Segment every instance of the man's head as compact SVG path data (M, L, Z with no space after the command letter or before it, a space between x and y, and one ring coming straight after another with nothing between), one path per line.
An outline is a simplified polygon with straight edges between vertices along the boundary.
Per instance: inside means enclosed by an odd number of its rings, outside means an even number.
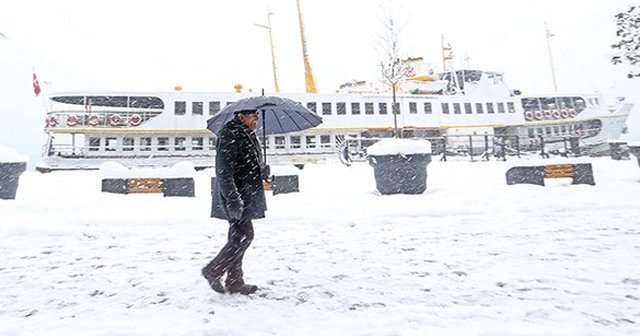
M245 110L241 111L239 111L236 115L239 121L240 121L250 128L250 129L255 131L257 128L259 119L258 112L255 110Z

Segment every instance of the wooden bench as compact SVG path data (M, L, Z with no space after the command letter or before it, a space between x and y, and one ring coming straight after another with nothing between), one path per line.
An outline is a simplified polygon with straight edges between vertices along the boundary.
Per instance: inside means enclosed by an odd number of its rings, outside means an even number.
M582 184L595 185L592 167L591 163L581 163L579 164L552 164L540 166L525 166L513 167L508 170L506 174L507 184L510 185L523 183L528 184L545 185L544 178L572 178L572 184Z
M128 193L162 193L163 181L159 178L132 178L127 180L128 188Z
M102 192L118 193L123 194L135 194L158 193L162 193L164 197L171 196L195 197L195 188L193 178L107 178L102 180Z

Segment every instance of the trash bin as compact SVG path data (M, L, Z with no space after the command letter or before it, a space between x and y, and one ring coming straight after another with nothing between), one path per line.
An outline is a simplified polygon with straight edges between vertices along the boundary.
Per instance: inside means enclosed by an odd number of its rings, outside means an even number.
M368 162L374 169L374 175L377 189L382 195L399 194L421 194L426 190L427 166L431 161L431 146L430 142L423 140L384 139L368 148Z
M26 162L12 162L4 163L0 162L0 199L15 199L19 181L19 177L26 169Z
M0 199L15 199L16 193L18 188L19 178L22 173L26 170L26 161L28 161L28 157L19 153L13 149L8 147L0 146Z
M611 159L616 160L626 160L630 159L629 152L629 148L626 141L616 140L608 140Z
M629 143L628 146L630 152L636 157L638 161L638 165L640 166L640 142L636 142L634 143Z

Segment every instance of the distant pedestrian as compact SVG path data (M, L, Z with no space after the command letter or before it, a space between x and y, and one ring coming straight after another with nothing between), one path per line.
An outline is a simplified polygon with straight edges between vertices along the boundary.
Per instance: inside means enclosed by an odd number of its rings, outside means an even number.
M232 293L251 294L258 290L258 286L245 283L242 265L244 254L254 238L252 219L265 218L266 204L262 180L269 175L268 166L263 166L263 159L261 153L260 145L254 132L257 127L259 118L257 111L238 111L233 119L226 124L221 130L217 141L215 166L216 176L212 194L213 201L211 217L225 219L229 222L228 240L217 256L202 269L202 274L207 280L214 291L221 293L227 292ZM222 278L226 273L225 286L222 285Z

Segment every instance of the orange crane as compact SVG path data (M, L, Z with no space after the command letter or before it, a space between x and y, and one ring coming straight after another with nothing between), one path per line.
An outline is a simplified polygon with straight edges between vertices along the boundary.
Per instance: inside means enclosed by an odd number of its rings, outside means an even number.
M298 13L299 22L301 38L302 43L303 59L305 71L305 75L306 93L317 93L317 89L310 64L306 46L306 41L304 32L304 28L302 14L300 6L300 1L296 0Z

